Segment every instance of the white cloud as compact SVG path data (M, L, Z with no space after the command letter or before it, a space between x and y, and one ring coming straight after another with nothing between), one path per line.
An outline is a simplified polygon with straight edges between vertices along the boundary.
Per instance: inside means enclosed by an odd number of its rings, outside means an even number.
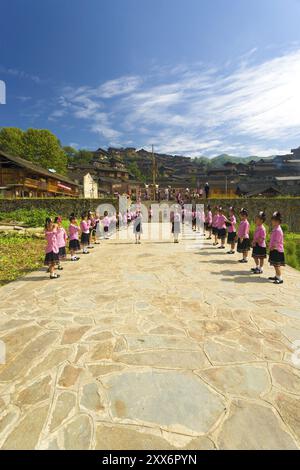
M126 95L124 94L132 93L140 85L142 81L140 77L132 76L126 76L117 79L108 81L103 84L99 87L97 91L97 95L101 98L105 98L106 99L121 95Z
M10 68L0 65L0 72L4 74L16 77L20 79L23 79L30 80L38 84L42 81L40 77L36 75L30 74L21 70L14 68Z
M300 121L300 48L297 48L258 64L256 57L257 51L255 47L239 58L236 64L228 63L222 68L197 64L193 66L179 65L168 68L153 69L148 77L129 76L108 81L96 87L82 86L75 89L67 88L60 99L61 109L71 114L75 118L86 119L89 129L103 137L109 145L119 142L134 141L136 146L144 146L154 143L160 151L193 155L218 153L227 149L233 153L266 155L288 150L290 141L299 137Z

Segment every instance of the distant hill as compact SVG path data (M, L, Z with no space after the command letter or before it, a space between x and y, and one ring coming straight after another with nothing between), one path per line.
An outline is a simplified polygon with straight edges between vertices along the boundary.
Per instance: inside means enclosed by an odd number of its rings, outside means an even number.
M251 161L257 161L261 159L262 158L257 156L239 157L226 154L222 154L220 155L212 158L204 157L206 156L197 157L193 160L199 164L203 164L204 165L208 168L218 168L223 166L226 162L239 163L248 163Z
M145 182L152 180L154 163L157 182L161 183L195 185L197 180L211 170L220 168L227 162L248 164L251 160L260 160L260 157L254 156L240 157L224 154L211 158L204 156L193 158L185 156L158 153L154 153L155 159L153 163L153 154L145 149L127 148L110 148L106 150L99 148L94 154L94 158L104 161L112 161L122 165L129 170L130 174L134 176L137 180Z

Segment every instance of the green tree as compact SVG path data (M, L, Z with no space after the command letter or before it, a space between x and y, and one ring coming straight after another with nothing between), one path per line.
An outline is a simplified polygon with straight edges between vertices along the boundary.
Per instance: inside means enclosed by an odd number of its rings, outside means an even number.
M9 154L26 159L47 169L52 168L61 173L66 173L67 169L67 155L63 149L57 137L48 130L29 129L25 132L17 128L2 128L0 131L0 149Z
M9 127L5 128L0 128L0 149L5 152L13 156L21 156L23 153L23 132L21 129L13 127Z
M142 173L138 166L136 161L134 161L129 164L128 163L127 169L128 167L129 172L133 174L137 180L144 182L145 182L146 178Z
M79 153L77 149L76 149L71 146L64 146L63 149L67 156L68 164L71 164L75 162L78 157L78 153Z
M25 158L48 169L51 168L55 169L58 173L65 173L67 169L67 156L61 146L57 137L48 130L28 129L23 136L23 141L24 145L23 150L23 158Z
M84 149L80 149L77 154L76 161L75 159L76 163L85 164L83 163L88 163L92 160L94 156L93 152Z

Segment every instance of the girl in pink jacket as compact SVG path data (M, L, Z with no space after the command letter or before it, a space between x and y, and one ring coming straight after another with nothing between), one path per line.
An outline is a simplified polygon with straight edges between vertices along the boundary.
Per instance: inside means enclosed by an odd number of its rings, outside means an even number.
M249 239L250 225L248 219L248 212L247 210L243 208L240 212L241 221L238 230L238 240L237 251L243 255L242 259L238 261L241 263L247 263L248 261L248 255L250 248L250 237Z

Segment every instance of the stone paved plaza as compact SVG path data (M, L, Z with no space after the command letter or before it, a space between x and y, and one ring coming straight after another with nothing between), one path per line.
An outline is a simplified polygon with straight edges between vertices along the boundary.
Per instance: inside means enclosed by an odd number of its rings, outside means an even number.
M263 277L249 277L250 266L237 263L238 255L229 256L204 241L202 249L187 238L178 245L165 241L145 241L139 246L130 241L111 240L103 242L77 263L66 262L61 279L51 282L43 269L0 289L0 339L6 344L6 364L0 366L0 449L294 449L300 448L300 367L295 360L295 341L300 341L300 273L290 268L284 269L285 285L275 286L265 278L273 272L268 266Z

